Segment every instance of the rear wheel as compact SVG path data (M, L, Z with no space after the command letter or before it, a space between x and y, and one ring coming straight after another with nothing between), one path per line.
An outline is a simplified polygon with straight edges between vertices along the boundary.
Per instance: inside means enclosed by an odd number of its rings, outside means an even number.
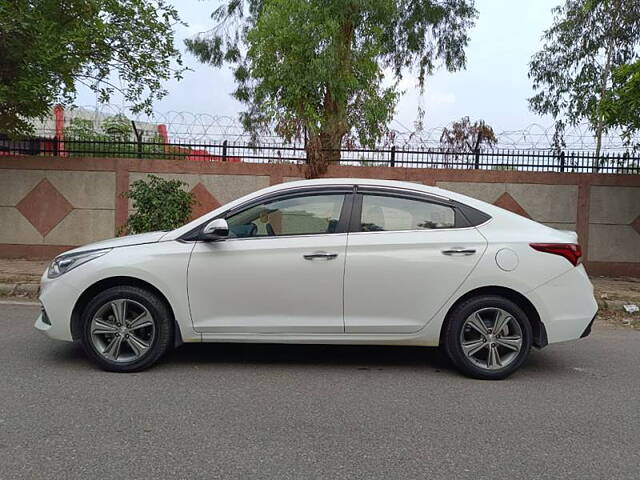
M154 364L170 347L173 334L173 322L171 314L165 303L156 294L137 287L123 286L109 288L95 297L86 307L82 316L82 346L89 357L103 369L118 372L129 372L142 370Z
M481 296L469 299L456 306L449 316L444 331L443 345L447 354L455 366L468 376L481 379L503 379L519 368L528 356L532 341L532 330L527 316L517 304L501 296Z

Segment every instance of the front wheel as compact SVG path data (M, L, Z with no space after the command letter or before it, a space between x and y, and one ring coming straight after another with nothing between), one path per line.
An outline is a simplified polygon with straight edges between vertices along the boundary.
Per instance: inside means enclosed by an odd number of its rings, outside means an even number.
M152 292L134 286L116 286L103 291L88 304L82 315L82 332L81 343L88 356L104 370L119 372L130 372L142 370L154 364L170 347L173 334L173 322L171 314L164 301Z
M455 366L466 375L480 379L504 379L521 366L528 356L532 342L532 332L529 320L520 307L508 299L498 296L481 296L467 300L455 307L448 317L444 332L443 345L447 354Z

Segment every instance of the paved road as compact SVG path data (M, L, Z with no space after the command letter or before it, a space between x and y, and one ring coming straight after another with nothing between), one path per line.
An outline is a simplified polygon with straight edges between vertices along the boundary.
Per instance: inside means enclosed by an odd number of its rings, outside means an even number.
M597 326L591 338L533 353L526 368L505 382L472 381L455 373L434 349L408 348L247 345L188 345L172 353L164 363L147 372L127 375L101 372L88 363L78 346L49 340L31 329L36 307L0 305L0 479L172 478L181 479L275 478L317 479L488 479L515 478L636 479L640 477L640 332L609 326Z

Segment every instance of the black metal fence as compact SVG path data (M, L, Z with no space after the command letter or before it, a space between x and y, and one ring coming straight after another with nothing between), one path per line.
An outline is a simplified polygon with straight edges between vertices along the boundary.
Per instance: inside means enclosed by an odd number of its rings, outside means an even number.
M608 173L619 174L640 174L640 157L626 152L606 152L598 156L593 152L584 151L516 150L495 149L477 152L464 152L423 146L409 147L391 147L380 148L360 148L342 149L338 164L354 166L380 166L400 168L441 168L464 169L505 170L544 172ZM22 140L12 140L0 137L0 155L25 155L170 159L175 160L297 164L306 163L306 152L304 146L275 144L255 146L224 141L218 144L180 143L169 143L146 141L137 142L126 139L93 139L89 140L45 138Z

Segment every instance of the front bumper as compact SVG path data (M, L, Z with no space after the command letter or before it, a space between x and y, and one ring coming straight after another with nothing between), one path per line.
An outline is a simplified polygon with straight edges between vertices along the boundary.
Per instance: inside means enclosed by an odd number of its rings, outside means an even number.
M51 324L50 321L47 321L47 316L44 310L45 309L43 309L38 316L34 325L34 328L44 334L48 334L49 329L51 328Z
M53 280L46 277L46 271L41 280L41 284L39 300L42 306L42 309L33 327L40 332L52 338L60 340L73 341L71 333L71 320L73 308L81 292L76 289L67 283L64 278L58 278Z

